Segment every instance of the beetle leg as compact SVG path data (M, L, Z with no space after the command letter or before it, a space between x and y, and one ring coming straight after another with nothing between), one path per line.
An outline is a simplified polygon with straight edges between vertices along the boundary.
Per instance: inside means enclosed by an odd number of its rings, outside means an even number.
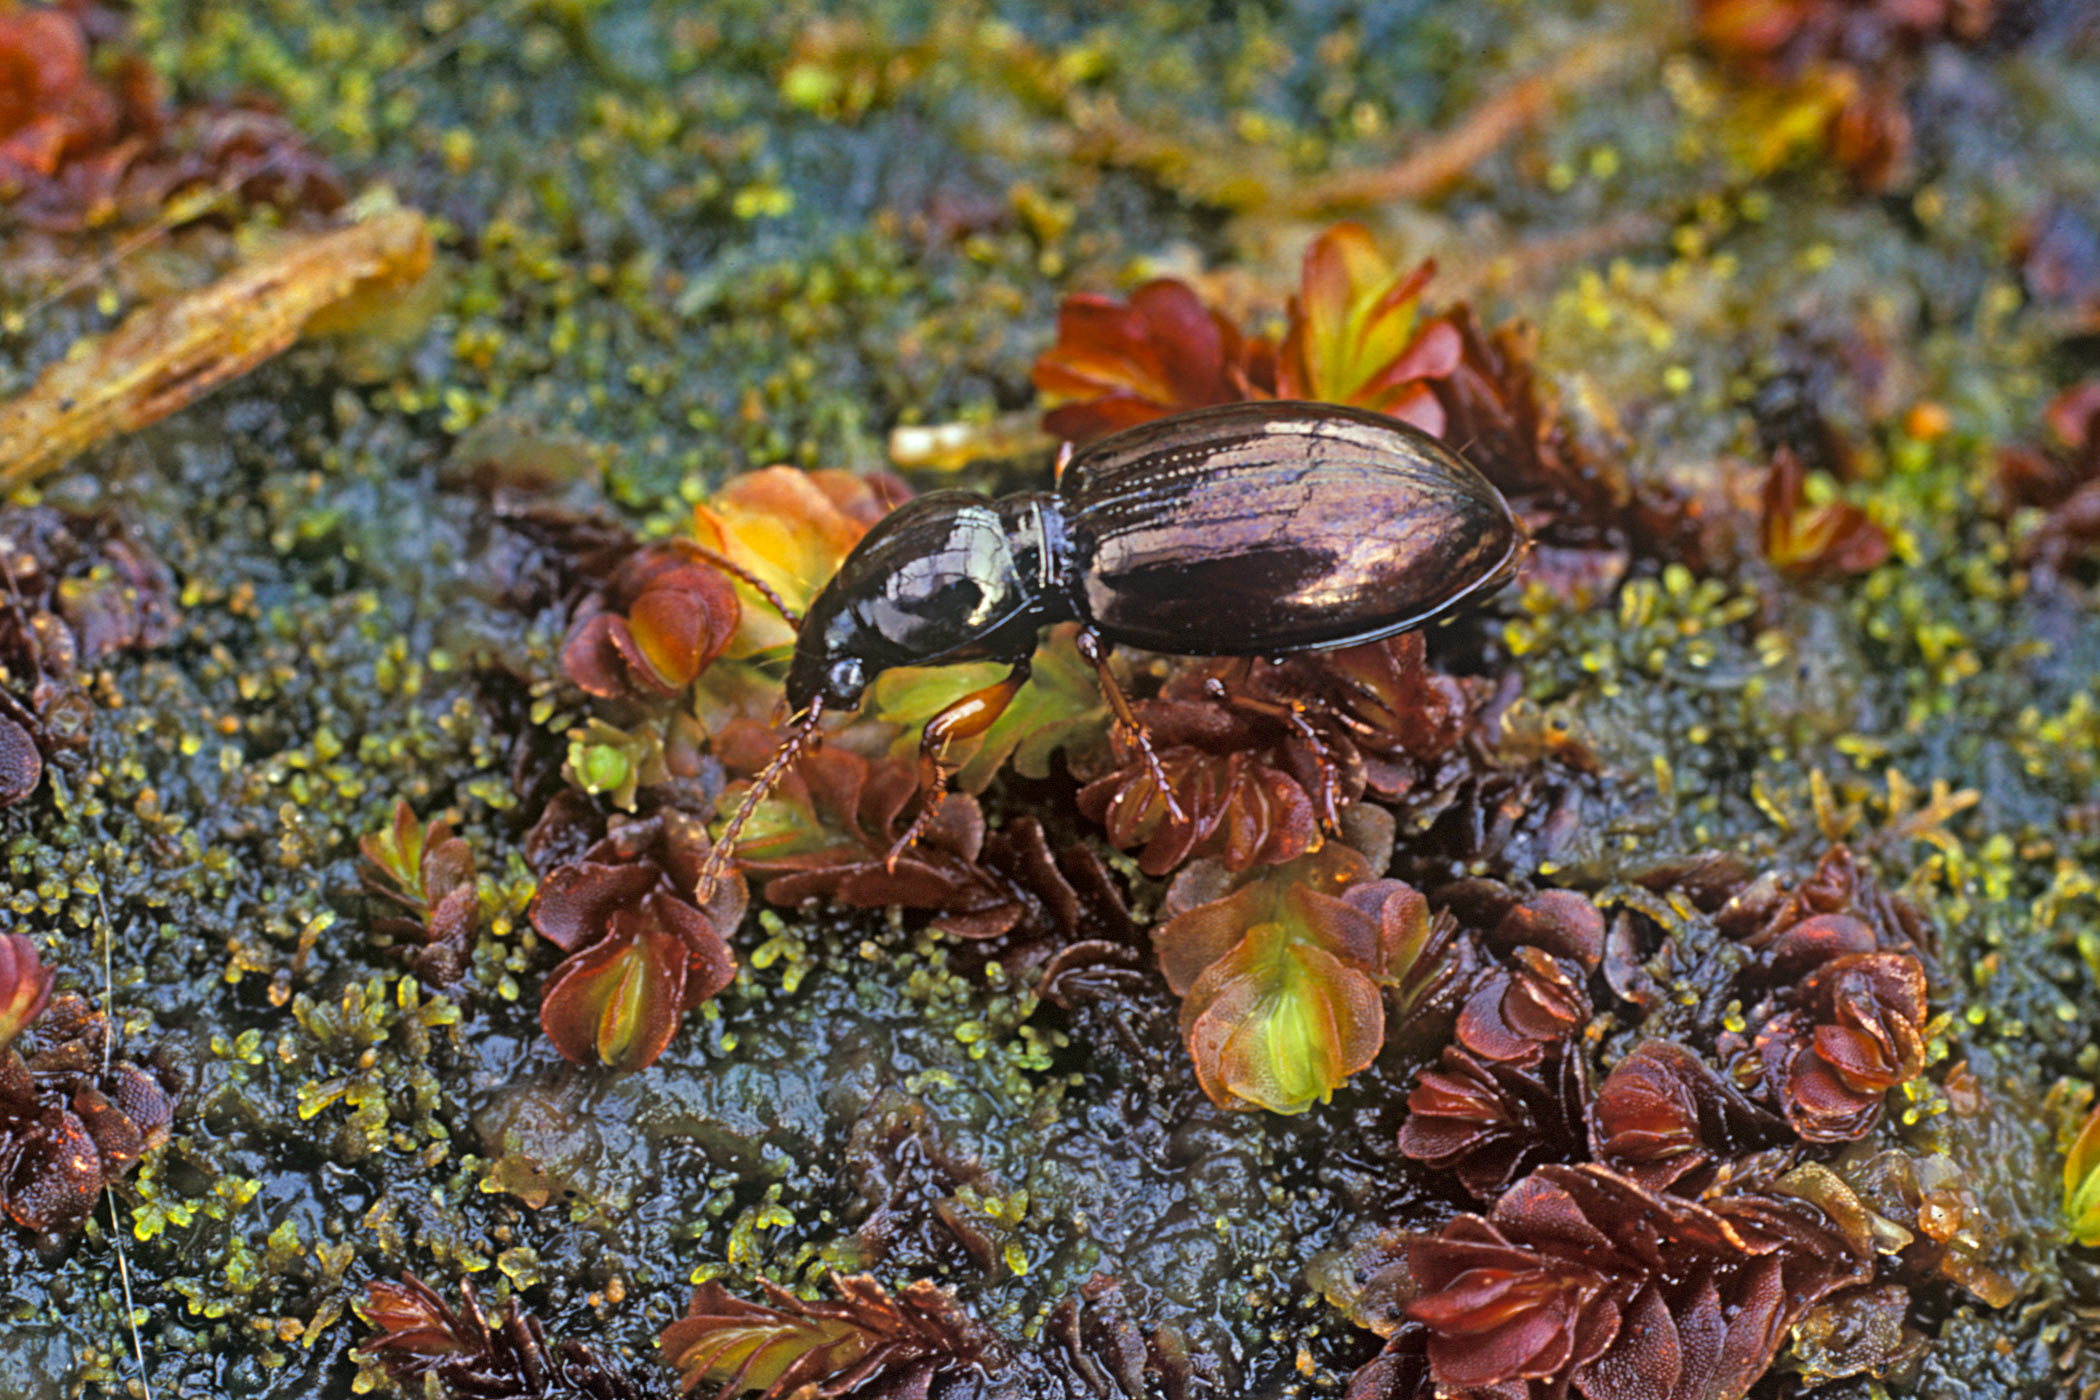
M1063 475L1075 453L1075 446L1072 441L1067 440L1060 443L1053 469L1053 486L1060 484Z
M1135 713L1108 666L1107 650L1099 636L1090 628L1082 628L1077 634L1076 645L1079 652L1094 668L1099 686L1111 710L1117 728L1137 749L1157 790L1162 794L1169 816L1174 822L1186 823L1189 819L1178 800L1144 726Z
M930 826L946 794L946 784L953 771L947 763L947 751L954 741L980 735L992 726L1030 678L1030 662L1024 658L1001 681L961 697L931 718L922 731L919 754L920 809L907 829L890 848L884 865L892 872L900 858Z
M1206 693L1221 703L1272 719L1284 726L1311 752L1321 774L1320 791L1317 797L1323 826L1331 832L1339 831L1340 821L1339 765L1334 758L1332 747L1307 718L1309 706L1301 701L1266 701L1233 692L1220 678L1212 677L1205 685Z

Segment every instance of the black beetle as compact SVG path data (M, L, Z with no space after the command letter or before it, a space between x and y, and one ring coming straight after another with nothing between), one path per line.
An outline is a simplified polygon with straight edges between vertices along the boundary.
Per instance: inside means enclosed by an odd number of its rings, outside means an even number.
M932 492L892 511L860 541L802 619L785 689L799 723L733 818L717 853L726 856L750 811L811 736L823 711L856 707L872 678L890 667L996 660L1013 666L1007 678L948 707L926 724L920 750L927 801L891 859L921 831L946 781L942 760L950 742L985 730L1024 684L1042 627L1077 619L1082 653L1094 664L1119 726L1137 744L1173 803L1141 728L1106 667L1106 648L1117 643L1179 655L1262 656L1363 644L1410 629L1494 589L1513 576L1525 536L1502 495L1451 449L1411 425L1365 410L1310 402L1254 401L1198 410L1126 430L1082 448L1060 472L1055 492L1024 492L995 499L962 490Z

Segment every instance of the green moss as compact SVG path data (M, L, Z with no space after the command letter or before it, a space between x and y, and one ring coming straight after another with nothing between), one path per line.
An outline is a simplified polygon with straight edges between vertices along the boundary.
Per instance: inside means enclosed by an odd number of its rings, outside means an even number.
M91 747L34 801L0 812L0 906L77 988L108 996L128 1047L185 1044L197 1081L170 1143L142 1164L117 1208L156 1394L342 1394L363 1283L407 1269L524 1295L552 1329L643 1353L697 1278L810 1284L876 1253L860 1235L891 1158L924 1160L913 1232L888 1243L887 1273L941 1277L1017 1338L1096 1270L1144 1284L1199 1348L1245 1355L1251 1394L1354 1364L1364 1343L1301 1293L1304 1260L1374 1226L1449 1212L1377 1178L1409 1066L1390 1061L1302 1120L1211 1111L1195 1092L1171 1022L1056 1013L992 965L881 916L765 915L741 936L739 978L645 1075L611 1081L562 1066L538 1037L535 991L552 958L523 919L534 886L520 849L537 803L510 786L521 746L557 746L585 717L552 688L557 620L509 603L507 540L455 463L458 437L478 425L571 444L577 475L642 531L668 532L725 473L774 461L876 468L887 428L1020 410L1059 295L1231 259L1280 287L1305 229L1264 212L1264 198L1308 171L1380 163L1592 28L1670 34L1678 7L1390 5L1334 23L1259 8L870 5L846 16L814 3L270 4L242 9L150 0L133 7L140 42L180 94L262 90L351 171L438 220L444 279L426 328L405 344L311 344L41 487L53 503L119 512L179 575L180 636L99 669ZM1847 493L1893 533L1896 561L1857 582L1639 576L1606 608L1541 594L1507 601L1499 634L1524 673L1511 742L1593 753L1609 782L1572 843L1516 873L1594 881L1668 926L1709 969L1729 955L1707 924L1627 877L1707 846L1798 869L1841 835L1928 908L1942 937L1943 1061L1975 1067L1995 1133L1954 1123L1936 1089L1900 1107L1901 1132L1982 1182L2007 1253L2040 1280L2031 1314L1954 1311L1921 1393L2037 1394L2096 1290L2053 1245L2051 1082L2100 1076L2092 1009L2100 975L2099 844L2088 813L2100 764L2100 630L2014 563L2037 520L1987 512L1997 446L2036 435L2039 402L2068 373L2057 322L2023 302L2006 250L2029 211L2006 193L1995 129L2017 132L2023 187L2093 200L2100 93L2047 44L1964 59L2007 120L1921 124L1922 183L1899 200L1865 201L1811 159L1757 178L1732 143L1740 93L1680 46L1556 112L1430 209L1376 211L1386 243L1473 279L1478 254L1519 259L1489 307L1533 318L1571 416L1637 467L1714 499L1763 460L1753 408L1774 375L1817 369L1819 407L1859 452ZM370 929L354 852L399 799L454 822L477 856L483 924L456 998L423 994ZM62 1260L0 1238L12 1295L0 1394L50 1378L113 1393L135 1370L106 1212ZM221 230L188 229L46 305L56 271L0 290L0 387L9 388L165 286L200 283L236 255ZM1580 265L1521 262L1525 251L1636 215L1664 230ZM609 794L646 755L633 737L582 748L578 769ZM1074 134L1084 111L1120 111L1156 148L1094 150ZM1923 397L1947 406L1953 431L1928 443L1901 432L1901 410Z

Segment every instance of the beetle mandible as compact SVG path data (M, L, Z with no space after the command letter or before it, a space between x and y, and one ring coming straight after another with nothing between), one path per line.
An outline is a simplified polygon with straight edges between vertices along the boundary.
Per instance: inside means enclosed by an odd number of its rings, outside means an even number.
M900 505L860 540L802 618L785 686L796 725L732 817L702 879L710 887L752 810L814 736L823 712L856 708L868 684L887 668L993 660L1010 665L1007 677L948 706L925 725L920 748L922 811L890 853L894 861L924 829L950 775L944 757L952 742L987 730L1025 683L1041 629L1076 619L1081 653L1094 667L1119 729L1141 752L1171 809L1179 812L1142 727L1107 667L1108 649L1117 643L1175 655L1262 656L1357 645L1406 631L1496 589L1513 575L1526 537L1502 495L1448 446L1408 424L1370 411L1312 402L1257 401L1207 408L1137 426L1090 444L1062 463L1055 489L992 498L959 489L934 492Z

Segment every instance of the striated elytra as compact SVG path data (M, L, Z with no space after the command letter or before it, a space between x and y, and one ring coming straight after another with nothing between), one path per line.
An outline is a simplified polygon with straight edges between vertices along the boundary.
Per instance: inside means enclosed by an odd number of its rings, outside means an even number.
M787 681L788 701L797 709L853 707L874 675L893 667L994 659L1024 668L1044 625L1077 619L1095 641L1183 655L1265 655L1349 646L1400 633L1492 591L1513 574L1523 534L1501 494L1451 449L1407 423L1366 411L1326 404L1268 400L1210 408L1142 425L1091 444L1074 456L1055 490L991 498L961 490L932 493L898 508L868 534L813 603L799 636Z

